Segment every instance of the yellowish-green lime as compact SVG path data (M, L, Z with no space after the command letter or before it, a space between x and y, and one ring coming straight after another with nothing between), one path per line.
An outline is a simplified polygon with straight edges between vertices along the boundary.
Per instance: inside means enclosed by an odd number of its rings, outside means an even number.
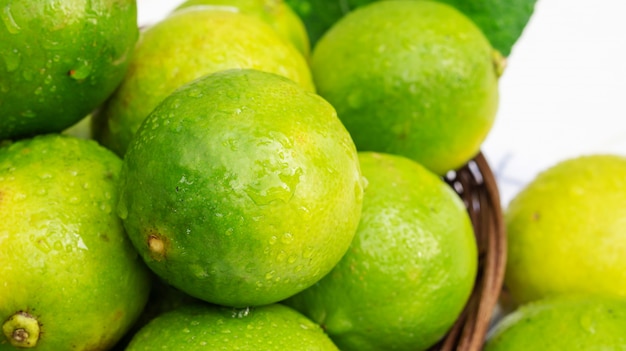
M329 103L283 76L256 70L226 70L202 77L183 86L167 98L151 113L140 127L127 152L121 177L121 197L118 209L131 240L149 266L166 282L193 296L213 303L239 307L268 304L284 299L315 283L335 265L348 248L358 225L363 197L363 184L354 143Z
M576 296L562 295L557 297L546 298L525 304L499 321L491 332L485 346L484 351L526 351L530 350L553 351L584 351L593 350L620 351L626 349L626 301L622 298L612 298L596 296Z
M129 63L131 54L138 37L136 0L107 0L95 1L73 0L24 0L18 1L0 0L0 120L0 140L22 138L44 133L59 132L79 121L102 103L113 91L123 78Z
M443 337L459 316L472 290L477 270L477 249L471 223L465 207L458 195L440 178L417 163L404 157L370 152L360 152L359 158L363 174L368 183L365 193L361 219L356 235L348 251L334 269L318 283L284 302L300 311L322 326L342 351L404 350L409 351L426 350Z
M501 59L477 26L467 17L449 5L431 1L414 1L390 0L371 3L351 12L336 23L317 44L312 54L311 67L318 93L335 107L339 117L351 134L359 151L375 151L402 155L415 160L439 175L462 166L477 154L495 119L498 103L498 78L501 68Z
M118 194L117 182L122 162L116 155L92 141L52 134L26 139L0 147L0 321L2 328L0 335L0 351L32 348L43 351L76 350L86 351L107 349L117 342L139 316L147 300L150 284L148 271L131 244L115 211Z
M539 174L511 201L505 213L508 242L508 254L505 278L505 284L515 304L539 299L546 296L575 292L584 292L620 296L626 298L626 249L626 171L626 158L618 155L587 155L565 160L553 165Z
M148 114L166 97L181 85L207 74L227 69L242 68L263 70L285 76L310 91L314 91L310 70L306 61L293 45L284 41L273 28L258 18L225 8L209 7L205 6L176 11L161 21L145 29L134 52L128 72L119 88L95 116L93 121L94 137L108 148L123 156L134 134Z
M245 351L339 351L320 327L299 313L284 305L274 304L265 306L239 309L202 304L184 306L159 316L139 331L134 337L126 351L148 351L157 350L198 351L232 350Z
M303 54L305 58L309 58L310 48L309 37L306 29L300 17L282 0L186 0L176 10L196 6L209 5L220 6L231 6L236 8L243 13L255 16L272 26L286 41L290 42Z

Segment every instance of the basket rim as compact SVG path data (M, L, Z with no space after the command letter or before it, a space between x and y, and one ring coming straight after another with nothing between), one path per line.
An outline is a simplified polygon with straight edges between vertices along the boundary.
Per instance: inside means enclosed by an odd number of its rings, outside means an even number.
M496 179L484 154L480 150L475 157L462 167L447 174L444 179L457 193L464 201L473 226L478 249L478 269L474 287L465 307L456 322L440 342L431 348L430 351L480 351L484 345L487 334L497 307L499 297L503 284L506 261L506 236L499 190Z

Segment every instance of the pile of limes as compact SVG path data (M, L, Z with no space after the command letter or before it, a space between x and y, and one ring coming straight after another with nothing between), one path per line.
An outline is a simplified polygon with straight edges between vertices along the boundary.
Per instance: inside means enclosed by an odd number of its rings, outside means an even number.
M460 196L441 179L475 158L495 119L498 105L498 81L510 51L532 11L533 0L524 2L524 11L512 11L505 17L517 19L498 30L487 30L504 11L497 1L471 1L477 6L462 6L449 1L393 0L353 4L339 16L332 15L336 3L326 0L291 2L251 0L187 0L160 21L138 29L136 2L129 0L78 1L74 0L2 2L0 33L0 210L0 349L73 350L427 350L443 338L459 317L475 285L478 255L472 224ZM512 295L533 297L541 288L514 288L523 281L514 269L531 264L519 259L507 272ZM594 329L597 309L579 309ZM620 303L605 300L606 310ZM318 27L310 18L326 18Z
M624 155L602 154L588 154L564 160L549 167L524 187L508 205L505 216L508 239L508 257L501 305L506 313L489 337L485 350L620 350L626 347L626 274L623 268L626 264L626 159Z

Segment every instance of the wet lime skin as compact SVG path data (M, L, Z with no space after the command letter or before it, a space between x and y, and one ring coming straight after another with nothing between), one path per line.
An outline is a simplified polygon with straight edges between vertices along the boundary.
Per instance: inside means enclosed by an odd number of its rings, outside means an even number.
M310 49L309 37L305 27L299 16L282 0L186 0L176 9L182 9L194 6L200 6L204 5L215 6L231 6L237 8L240 12L254 16L262 20L267 23L272 27L287 41L292 43L302 54L305 58L309 58Z
M626 159L623 155L601 154L591 154L565 159L542 171L511 200L504 214L507 236L507 258L504 282L514 305L539 299L548 296L575 292L611 295L626 298L626 238L624 227L626 223Z
M130 327L140 313L147 300L150 284L149 272L130 243L114 210L117 199L117 181L121 165L119 157L92 141L50 134L27 139L0 147L0 263L0 325L17 312L25 312L36 318L41 330L36 350L100 350L112 346ZM15 350L4 334L0 333L0 350Z
M284 305L276 304L258 307L237 309L204 304L198 304L183 307L159 316L136 334L126 351L146 351L155 350L168 344L172 350L185 351L209 350L270 351L339 351L324 332L321 327L294 310Z
M329 271L346 251L358 225L363 195L363 185L354 144L329 103L286 78L270 73L253 70L227 70L206 76L180 88L160 104L141 125L125 156L121 179L121 197L118 209L131 240L151 268L166 281L191 295L210 302L238 307L267 304L281 300L311 285Z
M127 68L130 55L138 37L136 1L132 0L105 0L97 1L69 0L23 1L2 0L0 18L0 139L29 137L38 134L61 131L79 121L103 102L113 91L120 82Z
M350 132L359 151L374 151L402 155L417 161L439 175L461 167L477 154L495 119L499 101L498 80L493 49L478 27L460 12L446 4L430 1L377 1L351 12L336 23L317 43L311 57L311 68L317 92L335 107L339 117Z
M367 181L361 218L358 229L349 249L332 271L316 284L284 302L323 326L336 345L343 351L426 350L441 339L458 318L472 291L477 272L478 254L470 219L461 198L439 177L414 161L401 156L372 152L358 152L363 176Z
M203 6L177 10L157 23L143 30L126 75L120 86L94 116L92 128L95 139L123 157L133 136L147 115L165 98L180 86L204 75L227 69L240 68L256 69L276 73L292 79L311 91L315 91L308 63L294 46L282 39L270 25L258 18L223 8Z
M568 350L575 351L598 350L623 350L626 343L626 301L622 298L583 294L566 295L544 298L522 305L499 321L490 332L484 348L485 351L519 351L532 350L555 351Z

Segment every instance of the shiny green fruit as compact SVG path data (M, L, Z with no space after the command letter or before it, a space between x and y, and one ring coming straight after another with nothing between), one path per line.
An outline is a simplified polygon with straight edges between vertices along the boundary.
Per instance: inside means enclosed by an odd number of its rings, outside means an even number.
M115 211L118 194L117 182L122 162L116 155L92 141L53 134L47 134L0 147L0 322L2 329L0 336L0 351L31 349L44 351L75 350L87 351L107 349L120 339L138 317L146 302L150 287L149 272L132 246Z
M505 210L505 220L507 232L507 262L504 283L512 299L513 304L527 302L554 295L573 293L592 293L626 298L626 238L626 157L621 155L595 154L581 156L563 160L542 171L515 196Z
M126 351L148 351L160 349L183 351L200 351L227 350L250 351L339 351L320 327L299 313L286 306L278 304L256 307L239 309L201 304L180 307L158 317L139 331L134 337Z
M361 152L359 156L362 172L368 183L365 193L361 219L356 235L348 251L330 273L319 282L284 302L321 325L342 351L404 350L409 351L426 350L442 338L458 318L472 291L476 275L478 258L473 228L465 206L457 194L439 177L412 160L395 155Z
M203 77L183 86L164 100L144 121L126 154L122 171L119 213L133 243L152 270L168 283L193 296L213 303L239 307L273 303L299 292L319 280L335 265L346 251L356 231L362 207L363 184L354 143L329 103L286 78L276 74L254 70L226 70Z
M350 133L359 151L373 151L402 155L418 162L439 175L461 167L478 153L495 120L499 100L498 81L501 59L478 28L463 14L446 4L429 1L388 0L369 4L350 13L337 22L317 44L311 58L311 68L318 93L335 107L338 115Z
M76 123L91 112L108 98L121 81L127 69L133 49L138 37L136 1L132 0L106 0L94 1L72 0L24 0L20 1L0 0L0 111L0 139L29 137L41 133L59 132Z
M484 351L525 351L529 350L558 351L566 350L571 351L603 350L608 351L620 351L626 349L626 300L590 295L564 295L560 296L542 299L522 305L518 309L499 320L490 333Z
M311 91L315 91L309 67L306 61L293 45L284 41L274 29L260 19L228 9L204 6L175 11L161 21L145 29L135 50L127 74L120 86L99 112L94 115L93 124L94 138L119 155L124 155L133 136L143 121L158 104L180 86L204 75L223 70L241 68L262 70L285 76Z
M300 51L305 58L308 58L310 53L310 46L308 34L302 21L298 15L282 0L185 0L177 9L182 9L194 6L201 6L205 5L214 6L229 6L234 7L240 12L254 16L264 21L276 30L279 35L292 44Z

